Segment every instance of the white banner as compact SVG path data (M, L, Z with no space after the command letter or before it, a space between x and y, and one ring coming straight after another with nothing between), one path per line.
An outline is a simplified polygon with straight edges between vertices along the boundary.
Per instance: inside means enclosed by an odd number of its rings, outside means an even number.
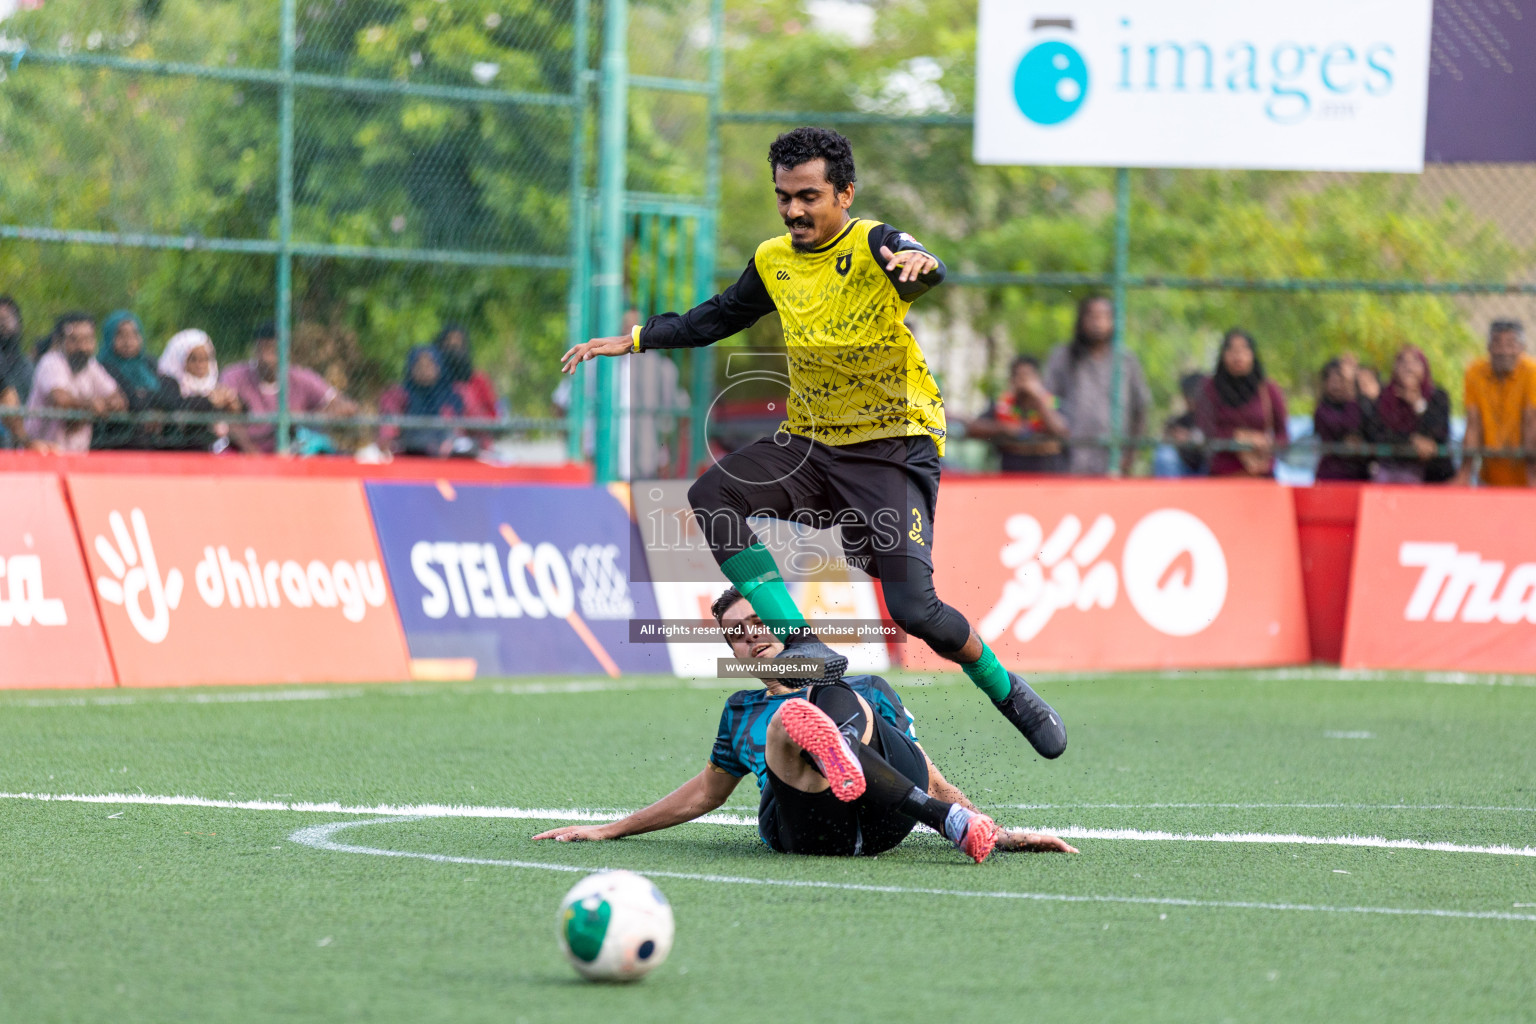
M1423 164L1432 0L1291 0L1285 4L1205 0L1063 0L1051 8L1021 0L980 0L974 158L982 164L1219 168L1421 172Z

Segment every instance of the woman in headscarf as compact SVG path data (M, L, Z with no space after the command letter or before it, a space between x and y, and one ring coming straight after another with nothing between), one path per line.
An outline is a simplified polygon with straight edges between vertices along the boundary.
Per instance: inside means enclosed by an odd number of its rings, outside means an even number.
M404 415L419 417L455 418L464 416L464 404L442 368L436 348L428 346L416 346L407 355L403 385L406 396ZM443 457L453 452L457 431L447 428L421 427L405 427L400 432L399 449L402 453Z
M1445 390L1436 387L1425 354L1417 346L1407 345L1397 353L1391 378L1372 407L1367 409L1364 427L1365 439L1372 443L1411 447L1413 453L1383 457L1377 460L1371 478L1377 482L1407 484L1444 482L1455 474L1449 458L1437 454L1437 448L1449 439L1449 397Z
M1250 446L1241 451L1218 451L1211 456L1210 476L1273 477L1274 452L1289 442L1285 398L1277 385L1267 379L1251 335L1243 329L1233 328L1224 335L1213 376L1206 382L1199 412L1202 431L1208 439L1240 442Z
M474 368L472 348L467 330L460 323L445 324L433 342L443 374L451 383L463 404L463 417L470 419L498 419L498 400L494 387L486 374ZM489 447L495 438L488 434L477 434L474 439L480 448Z
M1364 441L1364 407L1357 395L1355 382L1351 374L1353 363L1336 357L1325 364L1320 375L1321 392L1314 414L1314 434L1323 443L1360 443ZM1326 454L1320 459L1316 472L1316 480L1362 481L1369 478L1369 458L1356 455Z
M112 312L104 321L98 345L97 360L117 384L123 395L129 412L136 413L175 408L174 392L163 383L146 349L143 325L136 315L126 309ZM96 425L91 441L91 449L161 448L162 428L158 423L107 421Z
M206 332L198 329L188 329L171 336L156 368L163 379L175 382L180 399L179 408L188 411L241 413L243 407L234 392L218 384L218 367L212 342ZM234 438L234 433L226 423L168 425L163 436L163 447L185 450L206 450L218 446L221 438Z

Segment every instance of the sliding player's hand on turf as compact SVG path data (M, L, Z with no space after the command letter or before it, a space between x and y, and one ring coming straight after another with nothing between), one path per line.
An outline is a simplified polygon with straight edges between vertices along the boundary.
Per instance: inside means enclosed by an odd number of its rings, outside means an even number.
M995 850L1011 852L1047 852L1078 853L1079 851L1059 838L1045 834L1028 832L1024 829L1002 829Z
M560 842L583 841L597 841L612 838L606 831L606 826L592 825L583 826L566 826L546 831L531 837L535 840L554 839Z
M573 347L564 354L562 372L573 375L579 364L598 356L618 356L631 352L633 345L632 337L627 335L591 339Z
M881 246L881 256L886 262L885 268L887 272L900 268L899 282L905 283L917 280L922 275L934 270L938 265L938 261L934 256L919 250L905 250L893 254L888 246Z

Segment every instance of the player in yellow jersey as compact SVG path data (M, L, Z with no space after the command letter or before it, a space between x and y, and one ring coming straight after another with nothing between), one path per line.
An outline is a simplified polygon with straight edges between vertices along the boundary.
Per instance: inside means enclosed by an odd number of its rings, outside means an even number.
M887 608L896 624L960 667L1045 758L1064 752L1067 736L1059 717L1018 675L1008 671L960 613L938 599L932 583L933 526L945 433L943 398L904 319L912 301L944 280L945 266L912 237L885 224L849 216L855 192L855 168L849 140L829 129L803 127L779 136L768 149L779 213L789 233L761 243L737 282L684 314L662 313L625 336L592 339L567 351L563 360L566 373L593 357L707 345L740 332L775 310L781 318L788 353L790 390L784 421L775 434L723 457L690 487L689 500L723 572L776 634L788 638L780 658L820 658L821 671L806 681L830 682L840 677L848 663L812 636L772 557L746 522L754 516L840 527L846 558L880 580Z

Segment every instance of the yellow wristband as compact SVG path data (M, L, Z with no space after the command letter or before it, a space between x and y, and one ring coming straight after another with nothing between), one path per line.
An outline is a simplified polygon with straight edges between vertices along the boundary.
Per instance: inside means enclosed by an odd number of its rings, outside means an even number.
M636 324L632 330L632 352L637 353L641 352L640 339L641 325Z

